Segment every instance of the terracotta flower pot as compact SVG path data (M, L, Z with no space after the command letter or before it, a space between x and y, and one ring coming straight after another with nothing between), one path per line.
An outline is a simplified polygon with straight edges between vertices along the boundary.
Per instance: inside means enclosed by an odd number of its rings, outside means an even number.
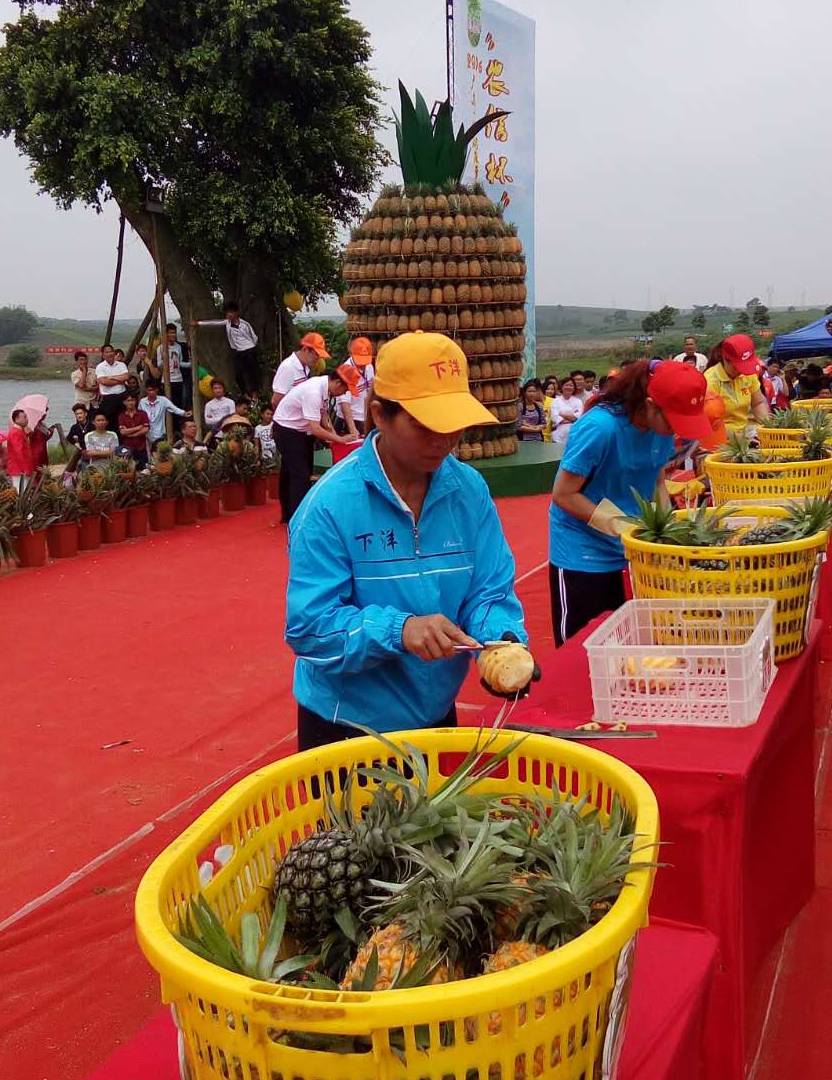
M208 492L206 496L197 498L196 503L196 509L198 518L202 519L215 518L219 516L220 510L220 487L212 487Z
M45 565L47 556L46 533L45 528L29 531L24 531L17 534L14 541L18 561L21 567L40 567Z
M54 559L72 557L78 553L79 535L78 522L72 521L53 523L47 530L47 544L50 557Z
M152 501L150 505L150 526L152 530L160 531L174 528L176 524L176 499L172 498L168 499L161 499Z
M111 509L103 518L101 523L102 539L103 543L108 544L123 542L126 538L127 522L127 509Z
M268 473L266 477L267 483L267 493L269 499L276 500L279 498L279 473Z
M257 476L248 480L245 486L246 492L246 503L250 506L261 506L266 504L267 500L267 476Z
M141 538L146 536L149 528L149 518L150 508L148 503L143 503L129 508L127 512L127 537L132 538Z
M227 512L239 511L245 508L246 500L246 493L245 484L241 483L228 483L223 485L221 491L222 508Z
M88 514L81 518L79 524L79 541L78 546L79 550L94 550L100 547L101 541L101 517L97 514Z
M182 526L195 524L197 518L196 495L178 497L176 501L176 524Z

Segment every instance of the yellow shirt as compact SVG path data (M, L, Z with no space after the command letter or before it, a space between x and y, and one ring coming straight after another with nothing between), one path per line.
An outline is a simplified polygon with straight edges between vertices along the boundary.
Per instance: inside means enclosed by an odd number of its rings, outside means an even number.
M719 394L725 402L726 410L724 422L728 429L745 429L751 419L751 399L753 394L760 391L760 384L757 375L747 376L741 375L734 379L730 378L721 363L706 370L705 377L709 389Z
M545 427L543 433L543 440L550 443L551 439L552 422L551 415L551 404L555 400L551 397L544 395L544 400L543 407L545 411L545 418L546 416Z

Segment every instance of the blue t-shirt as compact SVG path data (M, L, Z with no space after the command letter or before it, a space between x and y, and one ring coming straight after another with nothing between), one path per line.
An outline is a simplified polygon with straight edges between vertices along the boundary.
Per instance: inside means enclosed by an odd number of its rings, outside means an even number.
M626 514L637 514L637 507L631 488L647 499L652 498L661 470L674 456L674 438L640 430L631 423L624 413L602 406L592 408L573 424L559 468L586 478L582 493L595 504L607 497ZM561 569L594 573L613 571L623 568L626 562L620 539L599 532L551 503L549 513L549 561Z

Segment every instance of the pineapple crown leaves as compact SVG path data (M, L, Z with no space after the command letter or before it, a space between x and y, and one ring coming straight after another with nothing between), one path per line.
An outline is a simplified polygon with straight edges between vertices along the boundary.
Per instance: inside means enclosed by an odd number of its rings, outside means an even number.
M819 496L814 498L798 501L792 501L788 504L786 521L795 538L801 538L808 537L820 532L829 530L832 525L832 505L828 498Z
M674 510L670 505L666 507L657 502L651 502L644 498L635 488L630 488L638 509L638 513L625 519L630 523L636 525L639 538L645 541L677 545L683 545L687 542L688 528L684 520L677 519Z
M319 958L312 954L295 956L278 961L286 926L287 908L285 900L278 897L264 938L258 916L251 912L243 914L241 920L240 943L238 947L204 896L200 894L192 898L181 921L180 932L174 935L179 943L201 958L234 973L257 979L279 983L306 969Z
M373 920L380 927L400 922L406 937L418 939L421 952L437 948L454 961L467 946L490 934L500 912L505 906L520 902L528 892L527 886L511 881L516 866L492 842L491 822L486 820L481 823L473 842L463 835L455 852L446 856L429 847L407 849L406 853L415 872L404 882L372 881L381 893L371 909Z
M803 438L803 460L819 460L829 456L827 443L832 437L832 423L828 414L823 410L815 408L810 410Z
M485 126L510 114L504 110L499 110L482 117L467 129L460 125L458 132L454 134L452 112L449 99L442 102L432 120L424 98L417 89L414 94L415 104L400 80L399 87L401 106L399 115L394 116L400 163L405 185L425 184L432 188L439 188L449 181L458 183L464 171L470 143Z
M748 435L743 431L729 431L727 444L721 452L721 456L724 461L740 464L756 464L764 462L764 455L757 449L753 449L750 445Z

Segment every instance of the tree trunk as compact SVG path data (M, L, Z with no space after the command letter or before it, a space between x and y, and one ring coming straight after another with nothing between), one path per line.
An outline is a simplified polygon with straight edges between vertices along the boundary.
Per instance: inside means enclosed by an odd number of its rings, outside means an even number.
M117 307L122 269L123 260L125 225L125 216L122 210L119 221L119 234L117 246L117 258L110 312L104 341L106 345L110 343Z
M135 334L127 351L125 361L129 368L136 349L148 329L153 321L156 309L156 301L155 296L145 316Z
M161 267L167 289L182 318L187 320L191 311L194 319L214 319L218 317L212 289L186 250L176 239L168 218L163 213L153 215L141 208L125 202L122 206L127 219L145 245L151 257L155 257L153 241L153 217L156 216L156 229ZM205 367L233 386L233 370L225 332L213 333L209 328L200 334L200 358Z
M278 274L251 255L218 270L218 277L225 299L237 299L243 317L250 322L258 336L261 358L261 388L270 386L273 373L281 359L295 348L298 336L290 316L276 294ZM156 229L161 267L167 289L182 317L201 320L218 318L212 287L187 251L177 240L168 218L163 213L152 215L140 207L125 203L121 209L153 258L154 253L152 216L156 218ZM233 364L224 329L218 327L199 329L199 358L201 363L230 386L234 384Z

